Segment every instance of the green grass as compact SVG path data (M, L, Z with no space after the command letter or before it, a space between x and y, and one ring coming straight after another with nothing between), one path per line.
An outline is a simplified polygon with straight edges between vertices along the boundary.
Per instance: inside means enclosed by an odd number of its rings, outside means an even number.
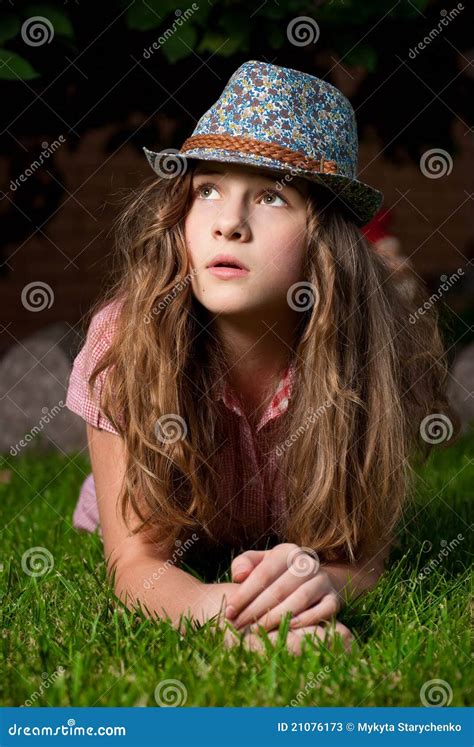
M474 482L474 431L449 448L435 452L419 475L416 505L411 506L386 570L375 589L346 608L337 616L356 636L357 644L349 655L339 645L329 649L321 642L309 642L302 656L290 655L281 643L260 653L237 648L227 649L221 644L222 632L207 625L181 636L165 622L153 622L116 604L106 581L100 538L71 529L72 513L82 479L90 470L84 454L69 459L57 454L5 456L0 469L12 469L12 481L0 485L0 502L3 513L1 592L2 644L5 674L1 679L3 705L69 706L156 706L155 688L166 679L179 680L186 706L285 706L299 696L300 705L343 706L421 706L420 689L428 680L443 680L442 688L452 695L451 706L469 705L469 686L472 680L469 626L469 605L472 558L469 510ZM55 566L42 577L30 577L22 568L22 555L36 545L51 551ZM420 580L417 574L461 533L463 538Z

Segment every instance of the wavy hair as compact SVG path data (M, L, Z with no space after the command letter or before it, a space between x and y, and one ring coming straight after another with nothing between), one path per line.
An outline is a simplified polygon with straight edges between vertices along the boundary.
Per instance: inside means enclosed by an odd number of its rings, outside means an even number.
M288 410L280 420L278 439L281 472L286 476L286 503L276 532L280 540L316 549L322 561L357 561L375 554L383 542L391 542L396 526L413 491L414 461L429 456L434 439L427 436L432 418L460 426L445 396L448 364L434 306L412 323L410 319L426 298L425 284L417 281L413 298L402 292L383 259L378 256L345 209L323 188L312 184L307 200L307 246L303 276L314 299L295 329L293 352L296 375ZM184 234L184 221L192 200L192 166L184 173L172 178L155 178L129 197L116 222L118 277L101 302L90 311L92 315L116 298L122 302L113 340L88 381L92 392L97 375L107 369L100 406L126 442L127 470L119 502L125 522L132 511L141 521L133 531L152 528L158 544L168 545L196 529L203 529L212 543L220 541L213 497L219 489L219 446L225 439L225 425L218 404L208 395L217 379L226 375L226 351L210 332L209 317L193 295L190 279L192 275ZM174 426L184 428L179 438L157 439L157 421L166 429L166 415L173 414Z

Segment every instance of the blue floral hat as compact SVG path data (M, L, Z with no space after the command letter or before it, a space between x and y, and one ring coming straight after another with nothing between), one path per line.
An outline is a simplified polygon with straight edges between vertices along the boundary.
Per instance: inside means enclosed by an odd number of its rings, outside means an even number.
M358 152L357 126L354 111L348 99L336 87L311 74L264 62L252 60L244 63L233 73L219 98L199 120L191 136L184 142L179 151L168 149L158 152L143 148L148 161L155 172L162 177L170 167L170 159L184 169L187 158L242 164L289 173L323 185L348 209L350 218L359 226L366 225L378 211L383 201L383 194L378 190L356 179Z

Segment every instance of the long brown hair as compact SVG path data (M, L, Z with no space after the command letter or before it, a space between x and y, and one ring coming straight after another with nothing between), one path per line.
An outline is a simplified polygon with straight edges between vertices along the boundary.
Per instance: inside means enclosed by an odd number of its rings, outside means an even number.
M418 282L414 299L401 291L389 270L345 210L322 189L312 184L307 201L307 249L303 278L315 302L303 312L294 337L295 384L276 447L286 484L286 507L277 530L281 540L316 549L322 560L354 561L376 552L381 542L390 539L413 488L413 460L428 457L434 439L425 437L431 416L459 427L445 397L447 361L434 307L410 321L425 298L424 284ZM129 198L117 221L119 277L91 315L115 299L122 303L112 343L90 377L91 392L97 375L107 369L100 407L126 441L127 471L119 503L125 521L132 510L141 520L140 528L156 529L157 542L169 545L197 527L218 542L214 496L219 489L219 448L226 438L222 412L209 394L216 379L226 375L226 353L210 332L209 318L192 293L190 267L184 235L184 220L192 200L192 166L183 175L154 179ZM157 439L157 422L160 428L182 428L179 439Z

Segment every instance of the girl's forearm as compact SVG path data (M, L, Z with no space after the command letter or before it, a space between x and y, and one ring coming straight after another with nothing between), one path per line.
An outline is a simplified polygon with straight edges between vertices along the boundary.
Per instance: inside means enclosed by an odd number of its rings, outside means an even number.
M202 623L220 613L223 619L225 610L225 601L224 596L229 594L237 584L230 583L210 584L203 583L188 573L172 565L167 564L165 559L153 558L155 559L144 558L116 565L114 583L115 594L131 609L137 607L139 602L145 614L150 617L170 618L173 625L178 626L182 614Z

